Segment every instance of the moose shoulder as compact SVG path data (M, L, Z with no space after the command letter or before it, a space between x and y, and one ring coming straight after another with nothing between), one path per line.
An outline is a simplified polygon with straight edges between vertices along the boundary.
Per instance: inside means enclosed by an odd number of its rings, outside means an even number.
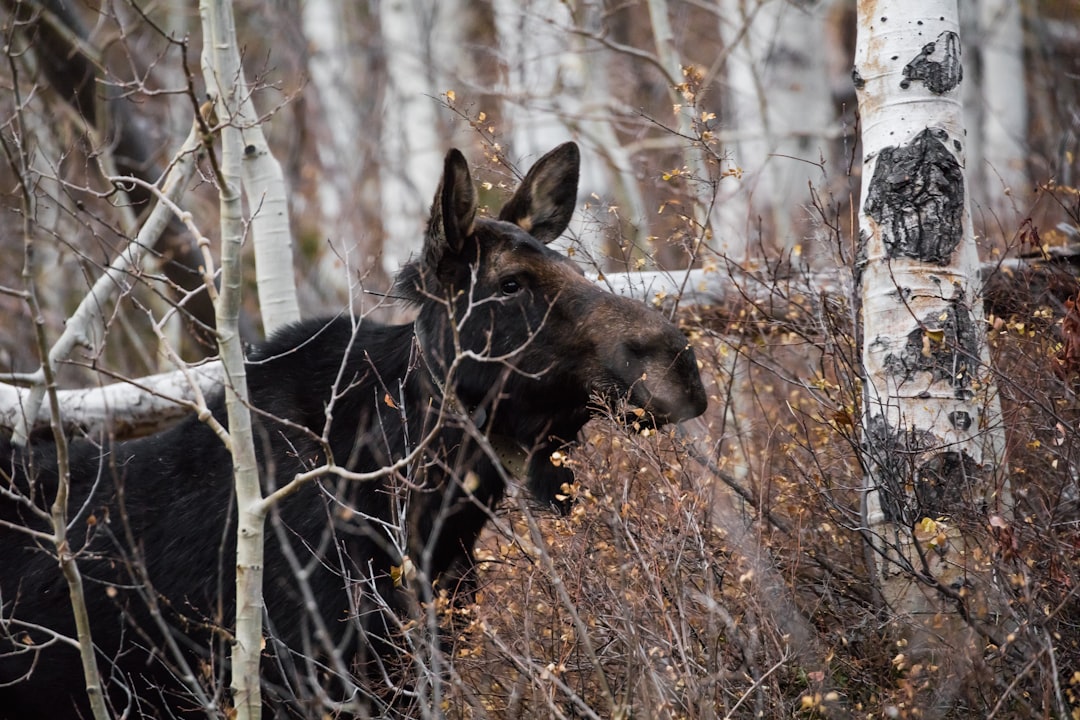
M549 462L553 451L574 441L593 413L641 410L657 426L702 414L707 402L693 352L683 334L656 311L598 289L571 260L546 246L566 229L575 205L579 164L578 148L568 142L539 159L495 220L478 216L476 194L466 161L456 149L448 153L421 255L401 270L395 292L418 307L417 319L408 325L386 326L347 317L302 323L278 334L249 357L249 390L257 422L257 450L265 492L325 463L368 473L408 457L401 470L364 483L329 474L285 498L271 514L265 561L266 648L264 665L267 716L317 716L329 694L374 706L395 701L392 666L408 654L399 641L401 621L432 586L467 582L475 540L513 475L527 475L530 491L542 504L552 504L572 473ZM116 711L155 717L214 714L221 705L233 608L235 524L229 454L208 427L193 417L158 435L109 445L81 441L71 444L70 539L84 578L92 629L108 700ZM57 492L57 463L51 446L12 449L4 445L0 477L0 719L89 716L79 655L63 638L76 636L66 585L51 549L17 527L49 532L44 515ZM213 413L225 422L221 397L212 402Z

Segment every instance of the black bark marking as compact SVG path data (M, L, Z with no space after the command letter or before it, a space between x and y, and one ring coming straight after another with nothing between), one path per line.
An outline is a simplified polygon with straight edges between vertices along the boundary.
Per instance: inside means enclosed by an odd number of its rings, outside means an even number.
M970 413L963 411L954 411L949 413L949 420L955 429L961 432L965 432L972 426L972 419Z
M885 369L903 382L912 381L918 372L930 372L932 383L947 381L952 385L955 397L964 400L972 398L971 376L977 364L978 346L975 324L970 311L964 303L963 291L956 287L956 293L944 310L927 314L909 334L903 350L898 354L888 354L884 360Z
M944 450L945 444L930 432L913 428L907 431L896 431L881 415L868 420L866 430L867 451L873 462L881 509L886 521L911 528L922 518L956 517L963 515L974 491L983 480L983 468L966 451Z
M961 165L943 142L948 136L944 130L927 128L919 134L906 146L883 148L880 152L867 196L865 211L881 228L886 251L889 258L902 256L941 266L948 264L963 235L964 179Z
M958 33L947 31L940 34L935 41L925 45L920 53L903 68L904 79L900 83L901 89L908 89L913 81L921 80L930 92L940 95L950 91L957 87L963 78L963 70L961 60L961 47Z
M917 479L915 484L916 520L921 517L937 518L943 516L955 516L965 506L965 498L972 494L964 491L972 489L981 477L980 465L965 451L943 451L932 456L918 468Z
M928 432L912 428L906 432L896 431L881 415L869 419L866 425L866 439L868 455L872 458L882 512L886 521L910 527L919 519L911 494L911 487L917 475L915 464L919 456L927 450L942 445L935 436Z
M852 69L852 78L853 84L856 90L861 90L865 86L865 82L860 73L857 67Z

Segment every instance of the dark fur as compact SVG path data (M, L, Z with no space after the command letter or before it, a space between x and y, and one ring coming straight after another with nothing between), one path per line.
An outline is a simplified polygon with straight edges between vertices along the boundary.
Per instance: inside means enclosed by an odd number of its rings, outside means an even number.
M420 308L415 324L389 327L342 317L291 326L251 354L247 381L257 420L256 446L266 492L326 460L321 437L333 396L327 446L338 465L369 472L402 457L443 418L443 423L414 464L397 475L362 484L327 476L286 499L268 520L264 591L268 620L265 666L267 714L311 713L309 679L331 692L341 692L330 671L313 671L304 656L322 658L316 625L321 622L374 705L393 699L383 679L397 658L394 622L437 585L451 588L470 571L473 544L505 489L506 470L484 449L484 436L528 450L529 488L542 503L551 504L572 473L547 461L553 450L574 439L590 416L591 397L645 407L659 424L702 413L705 397L692 352L679 331L643 305L605 294L583 278L570 261L544 246L566 229L576 196L577 149L568 143L539 161L497 220L477 219L475 194L465 161L455 150L448 154L422 256L400 274L396 289ZM227 681L228 629L233 620L235 523L230 454L206 425L193 417L158 435L112 445L78 441L71 444L70 542L78 553L99 661L112 704L154 717L199 710L176 679L146 598L153 598L189 662L220 683ZM89 717L78 653L64 644L41 648L48 635L10 622L13 618L75 637L68 591L51 547L0 525L0 719ZM55 450L44 444L27 451L0 450L2 486L30 496L37 507L48 509L56 490ZM390 574L403 560L382 530L362 515L409 527L407 553L419 572L397 588ZM9 496L0 496L0 520L48 532L48 526ZM289 554L310 569L308 584L319 615L306 610ZM453 365L456 344L479 355ZM214 415L225 423L223 399L212 400Z

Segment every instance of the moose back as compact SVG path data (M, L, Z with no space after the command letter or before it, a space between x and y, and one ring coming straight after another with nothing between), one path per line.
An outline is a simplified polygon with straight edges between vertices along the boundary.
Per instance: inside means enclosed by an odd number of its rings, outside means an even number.
M571 260L546 246L566 229L574 208L579 170L578 147L568 142L540 158L495 220L478 216L476 192L464 157L454 149L447 155L421 254L399 272L394 292L418 308L415 322L391 327L347 316L302 323L281 332L249 355L248 379L264 493L329 462L355 472L372 472L406 458L399 470L366 482L325 473L279 503L269 515L264 574L265 619L264 694L267 716L320 716L341 700L375 709L408 701L408 685L395 681L412 651L402 637L402 621L437 587L452 590L469 583L474 542L511 479L524 475L535 499L554 506L573 472L549 461L553 452L576 440L583 425L597 412L640 415L658 426L702 414L707 402L692 349L679 329L645 305L600 290ZM235 515L230 454L207 425L192 417L155 436L113 444L80 440L70 444L69 540L81 573L105 695L116 714L157 717L192 714L207 717L227 707L229 631L234 613ZM0 458L0 718L16 719L90 716L67 584L58 566L47 515L57 489L58 462L51 444L13 450L5 440ZM224 402L221 396L211 401L212 413L225 423Z

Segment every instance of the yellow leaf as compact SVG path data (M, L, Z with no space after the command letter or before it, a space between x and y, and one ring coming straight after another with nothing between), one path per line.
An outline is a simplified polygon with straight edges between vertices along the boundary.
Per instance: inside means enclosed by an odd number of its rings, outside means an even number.
M405 556L400 566L391 566L390 571L391 578L395 587L400 587L404 581L409 580L415 577L416 570L410 558Z
M473 471L468 471L463 482L463 487L466 492L473 495L480 487L480 479L477 473Z
M943 329L928 329L924 331L928 338L934 342L940 343L944 342L945 334Z
M452 90L447 90L445 94L449 102L453 103L456 99L456 93Z
M391 408L398 409L392 397L389 393L386 393L383 400L386 405Z

